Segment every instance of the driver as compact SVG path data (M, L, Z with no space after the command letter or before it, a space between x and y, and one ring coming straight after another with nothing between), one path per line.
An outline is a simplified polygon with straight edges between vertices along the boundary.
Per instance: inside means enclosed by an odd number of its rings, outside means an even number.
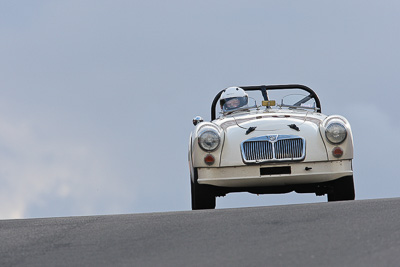
M240 108L248 104L248 95L242 88L238 87L230 87L226 89L225 89L221 95L220 100L221 109L226 112L228 111L232 111Z

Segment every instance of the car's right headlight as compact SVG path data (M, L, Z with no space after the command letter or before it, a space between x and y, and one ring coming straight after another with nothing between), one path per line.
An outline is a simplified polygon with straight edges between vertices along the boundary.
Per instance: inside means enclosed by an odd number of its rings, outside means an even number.
M215 131L211 130L206 130L199 135L198 139L198 143L201 148L206 151L213 151L218 148L218 147L220 143L220 138L219 134Z
M347 131L345 126L343 124L336 122L332 122L334 123L330 123L326 128L326 129L325 133L328 140L330 142L333 144L338 144L343 143L347 136Z

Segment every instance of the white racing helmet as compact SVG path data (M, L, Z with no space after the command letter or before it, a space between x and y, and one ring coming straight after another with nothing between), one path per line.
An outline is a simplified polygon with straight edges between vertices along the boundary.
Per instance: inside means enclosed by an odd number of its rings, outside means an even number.
M242 88L238 87L230 87L226 89L225 89L221 95L220 100L221 109L225 112L233 111L242 107L248 104L248 95Z

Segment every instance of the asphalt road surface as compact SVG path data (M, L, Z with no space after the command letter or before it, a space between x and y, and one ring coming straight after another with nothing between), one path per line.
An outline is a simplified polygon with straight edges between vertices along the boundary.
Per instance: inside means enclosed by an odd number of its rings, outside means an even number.
M14 220L0 220L0 266L257 266L400 266L400 198L392 199L368 200L330 203L323 203L201 211L79 217Z

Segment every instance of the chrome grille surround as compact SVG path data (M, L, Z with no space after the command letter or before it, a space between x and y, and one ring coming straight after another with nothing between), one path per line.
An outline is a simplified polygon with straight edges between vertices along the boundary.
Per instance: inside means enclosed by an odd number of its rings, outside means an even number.
M305 156L305 151L306 143L304 138L299 136L291 135L268 135L264 136L256 137L243 141L241 144L241 152L244 163L253 163L291 161L299 161L304 160Z

